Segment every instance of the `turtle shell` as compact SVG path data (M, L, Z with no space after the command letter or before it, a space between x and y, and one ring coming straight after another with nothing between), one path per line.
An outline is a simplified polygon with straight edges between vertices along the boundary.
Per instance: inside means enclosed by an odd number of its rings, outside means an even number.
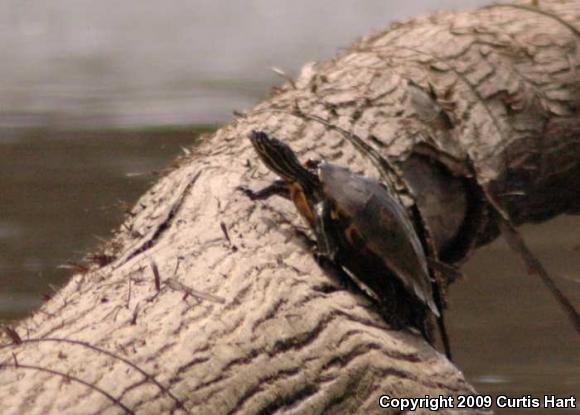
M335 220L347 250L365 252L377 259L401 282L403 287L431 310L438 318L440 314L433 298L433 290L425 253L407 212L380 182L354 173L345 168L328 163L322 162L318 169L323 199L329 203L331 208L331 218Z

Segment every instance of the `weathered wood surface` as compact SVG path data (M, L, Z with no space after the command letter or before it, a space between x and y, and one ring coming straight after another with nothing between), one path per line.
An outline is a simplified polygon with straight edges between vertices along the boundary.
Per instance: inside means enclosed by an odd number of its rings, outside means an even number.
M387 31L364 38L334 60L306 66L294 83L287 83L254 109L200 142L186 159L143 196L106 252L114 257L111 263L74 277L42 310L14 327L24 344L4 336L0 350L0 401L3 414L100 413L180 413L175 400L182 401L188 413L399 413L378 410L379 395L406 396L473 393L460 371L413 332L390 330L365 299L345 290L320 270L294 229L303 226L291 204L279 198L254 204L235 189L242 184L259 187L274 178L257 160L245 135L252 129L264 129L287 141L304 159L321 157L376 176L374 167L340 134L320 123L291 114L297 109L357 134L394 161L406 172L443 254L458 261L475 246L495 237L495 224L477 195L480 184L491 190L517 223L542 220L564 212L580 213L580 119L577 108L580 97L580 1L541 1L537 7L530 2L493 6L469 13L443 13L393 25ZM157 293L152 262L157 266L161 291ZM212 296L201 298L194 290L185 296L182 285ZM127 362L131 362L154 377L158 385ZM480 226L466 226L464 217ZM221 224L226 227L230 241L225 238ZM444 166L433 164L426 155Z

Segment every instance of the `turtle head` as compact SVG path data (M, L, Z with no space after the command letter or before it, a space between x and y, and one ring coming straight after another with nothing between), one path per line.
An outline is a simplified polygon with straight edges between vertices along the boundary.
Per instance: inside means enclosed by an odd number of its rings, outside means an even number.
M298 183L306 190L314 190L320 185L317 176L309 171L300 164L295 154L288 145L277 139L269 136L265 133L261 131L253 131L249 134L249 138L257 154L267 167L278 175L284 180L291 183Z

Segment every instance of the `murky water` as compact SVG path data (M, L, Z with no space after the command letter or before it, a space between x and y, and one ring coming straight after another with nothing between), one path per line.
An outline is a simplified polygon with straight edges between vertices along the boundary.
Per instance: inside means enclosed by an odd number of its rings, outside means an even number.
M0 0L0 46L2 61L0 68L0 126L111 126L210 123L227 121L233 109L242 110L254 105L271 85L281 81L269 68L277 66L294 75L305 62L328 58L360 36L387 26L389 22L435 10L471 8L486 4L489 0L411 0L399 1L377 0L253 0L249 1L203 0L175 0L168 2L133 0L75 0Z
M169 161L181 151L180 146L191 145L196 137L192 128L171 131L89 132L32 133L21 135L10 140L0 134L0 318L15 318L24 315L40 304L43 295L48 295L65 281L71 271L60 267L70 261L78 261L104 238L110 237L110 231L120 225L124 210L132 205L157 177L156 171L167 167Z
M156 172L165 167L180 151L180 146L188 146L195 140L192 129L170 131L32 134L0 143L0 318L11 319L25 315L41 303L43 295L64 283L70 271L57 268L68 261L75 261L110 235L108 231L120 225L124 207L132 204L157 177ZM479 251L464 268L467 278L452 288L448 320L456 362L479 392L515 396L554 394L566 397L580 391L580 359L578 337L552 298L536 278L525 275L523 267L501 240ZM580 306L580 218L562 217L547 224L524 227L526 239L557 278L558 285ZM571 411L517 410L517 414L563 414ZM507 414L514 413L514 409L497 412Z
M532 394L536 398L550 393L562 396L578 395L580 388L580 346L578 335L550 294L537 277L526 275L524 266L501 239L483 248L463 267L468 278L451 289L450 329L457 363L480 393L521 397ZM580 308L580 217L560 217L546 224L523 226L524 235L529 244L550 272L556 276L558 286L574 301L576 308ZM543 410L503 409L498 414L555 414L580 413L580 409L573 411L564 411L560 409Z

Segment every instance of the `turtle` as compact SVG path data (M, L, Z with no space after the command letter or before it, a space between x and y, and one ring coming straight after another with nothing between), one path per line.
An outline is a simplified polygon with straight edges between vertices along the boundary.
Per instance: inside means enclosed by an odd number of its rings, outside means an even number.
M430 275L428 261L419 237L407 212L400 202L381 181L354 173L350 169L325 161L309 162L306 167L301 164L296 155L288 145L262 131L251 131L249 138L258 156L268 168L281 178L259 191L241 188L253 200L268 198L276 194L291 200L314 233L317 244L317 257L336 265L345 271L349 277L364 285L383 306L390 306L390 324L415 326L432 345L433 339L425 323L428 311L441 322L442 312L436 302L434 282ZM444 326L440 325L447 355L450 357ZM393 318L393 314L398 314L399 319Z

